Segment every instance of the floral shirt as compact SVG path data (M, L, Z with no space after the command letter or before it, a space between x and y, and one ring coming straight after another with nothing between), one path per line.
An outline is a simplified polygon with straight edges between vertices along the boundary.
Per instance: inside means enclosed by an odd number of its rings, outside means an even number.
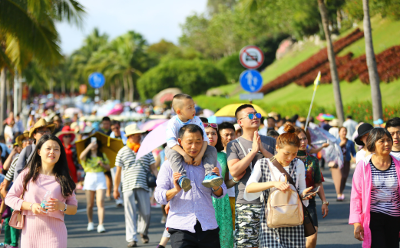
M322 174L320 170L319 163L318 159L315 157L307 154L305 151L299 150L297 156L301 161L303 161L305 168L306 186L309 187L313 186L317 183L325 182Z

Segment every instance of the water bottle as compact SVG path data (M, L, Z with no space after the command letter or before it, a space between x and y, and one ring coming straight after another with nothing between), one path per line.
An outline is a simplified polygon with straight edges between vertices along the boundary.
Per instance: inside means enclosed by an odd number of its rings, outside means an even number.
M40 204L42 208L46 210L46 211L42 211L42 212L47 213L47 212L46 205L48 201L51 197L51 191L46 191L46 193L42 201L41 200L41 204Z

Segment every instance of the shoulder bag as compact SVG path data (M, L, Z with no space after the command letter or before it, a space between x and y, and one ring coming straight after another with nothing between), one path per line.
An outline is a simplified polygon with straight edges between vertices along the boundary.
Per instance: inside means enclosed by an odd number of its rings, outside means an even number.
M16 229L22 229L24 225L24 221L25 217L26 216L22 215L22 210L14 210L12 213L11 217L9 221L9 226L10 226ZM25 189L20 197L20 199L24 200L23 199L25 193ZM22 206L21 207L22 209Z
M297 191L291 187L286 191L282 191L278 189L271 190L269 194L268 201L265 205L266 206L265 211L266 220L268 228L274 228L291 227L298 226L303 224L304 216L303 205ZM273 181L277 181L274 175L271 167L268 161L266 161L270 169L270 173L273 178ZM287 176L285 176L285 181L287 184ZM265 196L264 198L264 204L265 202ZM293 175L294 168L292 172Z
M313 223L307 208L304 205L302 201L301 200L302 207L303 205L304 219L303 224L305 237L307 237L312 235L316 233L316 231ZM282 173L286 175L287 179L289 182L290 183L296 187L296 186L292 178L283 167L275 158L276 157L272 157L270 160L275 167ZM302 199L300 194L297 192L300 198L301 199Z

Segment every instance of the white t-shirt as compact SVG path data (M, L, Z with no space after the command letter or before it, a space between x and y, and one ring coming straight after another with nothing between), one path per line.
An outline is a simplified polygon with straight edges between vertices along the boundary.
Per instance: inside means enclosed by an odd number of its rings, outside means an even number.
M227 193L229 197L236 197L235 190L235 186L232 187L227 189ZM228 169L229 176L229 180L231 180L233 177ZM226 153L227 152L223 150L222 152Z
M297 160L295 166L296 172L296 176L297 180L295 182L298 186L300 194L306 189L305 170L304 164L301 160ZM262 177L261 166L261 162L259 159L255 165L253 169L250 177L247 182L246 187L252 183L258 183ZM285 174L282 173L267 159L273 174L273 178L274 178L282 182L286 181L285 180ZM252 193L248 193L244 190L244 200L251 201L257 199L259 196L261 203L263 200L263 196L262 192ZM304 205L308 207L308 200L303 200ZM289 166L285 166L287 167L282 167L290 174L289 170Z
M178 135L180 128L186 125L190 124L194 124L200 127L203 131L203 137L204 141L210 142L209 141L205 131L203 124L200 118L196 116L192 119L186 122L182 122L179 118L178 115L173 116L168 122L166 133L168 147L172 148L176 145L179 145L178 140Z
M6 144L11 144L14 138L12 127L11 127L8 125L6 125L4 130L4 134L7 134L7 139L5 140Z
M366 151L362 149L358 151L356 155L356 164L358 164L358 162L364 159L366 154Z
M333 127L329 129L329 133L333 135L337 140L340 139L339 134L339 129L337 127Z
M393 151L389 154L391 155L396 158L396 159L400 161L400 151Z

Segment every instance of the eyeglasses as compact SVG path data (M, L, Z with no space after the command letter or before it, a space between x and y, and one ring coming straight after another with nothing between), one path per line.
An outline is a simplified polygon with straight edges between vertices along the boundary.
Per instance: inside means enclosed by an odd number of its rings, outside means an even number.
M259 119L261 119L261 117L262 117L260 113L254 112L256 113L252 113L248 114L249 115L240 119L241 120L247 117L251 120L255 117Z
M71 136L69 135L65 135L62 137L67 138L71 138Z
M218 125L214 123L203 123L203 125L205 128L210 127L218 129Z

